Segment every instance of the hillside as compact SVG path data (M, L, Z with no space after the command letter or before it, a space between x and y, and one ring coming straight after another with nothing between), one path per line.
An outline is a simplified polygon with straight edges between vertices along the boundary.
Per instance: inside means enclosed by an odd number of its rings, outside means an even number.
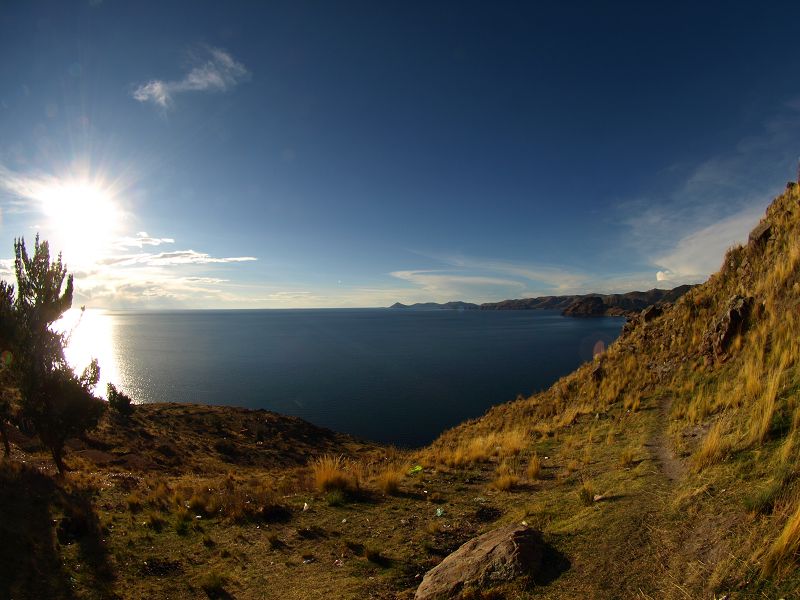
M479 305L472 303L460 301L451 301L444 303L437 303L433 302L419 303L408 305L397 302L388 308L395 309L422 310L474 310L479 308Z
M565 316L582 317L611 316L632 316L650 306L674 302L693 287L689 285L683 285L670 290L654 289L645 292L635 291L622 294L593 294L537 297L535 298L511 299L498 302L478 304L460 301L454 301L443 303L427 302L408 305L397 302L388 308L395 309L430 310L438 309L479 310L535 310L540 309L561 310Z
M54 478L45 453L19 435L0 471L0 536L0 598L412 598L425 573L467 540L503 525L523 522L543 533L543 565L528 579L501 580L479 591L465 589L463 598L793 598L800 593L800 190L793 184L771 204L747 245L729 250L720 271L673 302L631 321L608 350L539 394L500 405L448 431L427 448L405 452L364 443L277 416L234 409L161 405L137 408L131 421L109 414L99 430L74 446L66 461L75 469L63 479ZM142 460L117 461L131 453Z
M693 286L683 285L670 290L654 289L645 292L635 291L622 294L593 294L558 296L550 296L510 300L506 300L495 303L485 303L480 306L481 310L522 310L545 309L561 310L565 316L629 316L641 311L649 306L674 302L689 290Z

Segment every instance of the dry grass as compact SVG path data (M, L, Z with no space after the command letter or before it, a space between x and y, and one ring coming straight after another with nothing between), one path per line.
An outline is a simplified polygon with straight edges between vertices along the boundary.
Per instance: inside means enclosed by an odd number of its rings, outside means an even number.
M620 464L625 468L630 468L634 463L635 451L631 448L625 448L620 455Z
M540 478L542 469L541 459L539 457L537 453L534 453L529 460L526 472L528 479L532 480L536 480Z
M464 465L485 462L493 458L503 458L517 455L528 446L530 439L527 429L517 429L492 432L459 441L454 447L442 447L429 450L427 458L434 464L441 464L451 467L458 467Z
M400 489L400 483L404 474L402 468L396 465L388 465L385 470L378 474L375 481L378 488L384 493L388 495L395 495L399 493Z
M593 504L596 493L596 490L593 484L590 480L586 479L587 480L583 480L581 486L579 490L579 497L580 501L584 506L588 506Z
M500 491L511 491L519 482L519 478L509 464L504 462L497 469L495 473L496 477L491 483L491 487Z
M796 501L796 510L789 518L780 534L771 545L763 561L762 574L767 575L774 575L784 573L791 568L795 567L797 560L800 556L800 501Z
M343 491L350 491L358 488L358 481L354 475L346 470L347 465L343 456L339 455L325 455L314 459L311 463L311 467L314 484L317 490L321 492L328 492L336 490Z
M753 407L753 414L749 421L749 427L747 433L748 444L753 445L761 444L769 433L777 406L777 398L780 390L782 377L785 370L785 366L782 362L775 371L769 374L763 392Z
M729 444L724 440L723 433L723 426L722 422L717 422L711 428L701 442L699 447L693 457L693 464L696 470L699 471L724 459L730 449Z

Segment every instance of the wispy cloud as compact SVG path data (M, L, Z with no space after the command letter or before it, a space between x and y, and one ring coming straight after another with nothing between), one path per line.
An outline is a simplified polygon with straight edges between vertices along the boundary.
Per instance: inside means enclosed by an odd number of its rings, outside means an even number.
M718 269L726 250L736 243L745 241L748 231L756 225L770 201L781 189L783 180L792 176L798 151L797 139L800 134L800 98L789 101L775 114L763 121L759 131L742 139L728 152L712 157L689 169L674 187L658 194L623 203L618 207L622 222L627 228L621 242L632 253L641 257L642 261L651 265L659 281L672 284L701 282Z
M487 302L510 298L597 293L621 293L636 290L650 290L658 284L654 272L636 272L617 275L594 275L572 267L548 265L524 264L492 259L459 256L455 257L439 257L435 259L450 266L447 270L410 270L391 272L391 276L408 282L411 288L391 290L396 294L395 301L431 301L464 300L476 302ZM378 290L376 295L383 295L384 290Z
M669 252L653 259L656 266L660 268L657 274L657 280L675 283L700 283L720 268L723 255L733 244L746 242L749 231L756 225L763 214L763 208L757 207L748 207L737 213L689 234L678 241L674 248Z
M503 260L456 256L446 256L438 258L447 264L474 271L479 271L515 277L525 281L526 287L534 286L538 289L546 289L555 292L564 291L568 293L584 284L589 277L584 272L573 267L526 263L517 263Z
M116 245L120 248L124 248L135 247L142 248L145 246L159 246L163 244L170 244L174 243L174 239L170 238L158 238L149 236L147 232L138 232L134 237L122 237L117 240Z
M38 174L25 174L11 170L0 163L0 191L4 192L1 199L6 211L13 213L25 211L29 208L32 202L37 201L45 187L53 182L53 178Z
M156 266L185 265L198 265L218 263L231 263L257 261L256 257L249 256L237 257L214 257L206 253L199 252L189 249L158 253L142 253L131 255L112 255L97 259L98 264L110 266L112 265L123 266L143 265Z
M491 285L501 286L522 287L520 282L509 279L463 274L458 274L427 270L406 270L389 273L394 277L414 283L433 287L453 284L482 286Z
M0 279L8 279L14 275L14 259L0 259Z
M133 98L140 102L151 102L164 110L173 106L175 96L182 93L191 92L225 92L229 90L250 77L250 73L244 65L233 58L229 52L219 48L208 48L207 52L208 56L201 63L190 70L182 79L171 81L155 79L140 85L133 91Z

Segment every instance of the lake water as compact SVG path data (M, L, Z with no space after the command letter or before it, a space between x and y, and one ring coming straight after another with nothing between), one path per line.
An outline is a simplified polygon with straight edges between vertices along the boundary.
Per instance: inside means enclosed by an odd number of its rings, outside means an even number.
M405 446L427 444L445 429L484 412L492 405L543 389L590 358L598 342L607 345L620 334L623 318L580 319L561 317L557 311L410 311L383 309L120 312L87 311L72 331L67 358L80 367L96 356L101 363L101 392L111 380L138 402L172 401L261 408L302 418L316 424L370 439Z

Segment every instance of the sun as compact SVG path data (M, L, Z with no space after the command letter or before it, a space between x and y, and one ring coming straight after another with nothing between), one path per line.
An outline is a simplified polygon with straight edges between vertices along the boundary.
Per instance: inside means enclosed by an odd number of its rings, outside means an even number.
M42 211L47 220L43 225L51 239L51 247L62 251L66 261L75 265L89 264L100 258L100 254L106 250L118 234L121 225L123 214L111 189L100 182L79 179L58 181L42 187L37 195L42 204Z

